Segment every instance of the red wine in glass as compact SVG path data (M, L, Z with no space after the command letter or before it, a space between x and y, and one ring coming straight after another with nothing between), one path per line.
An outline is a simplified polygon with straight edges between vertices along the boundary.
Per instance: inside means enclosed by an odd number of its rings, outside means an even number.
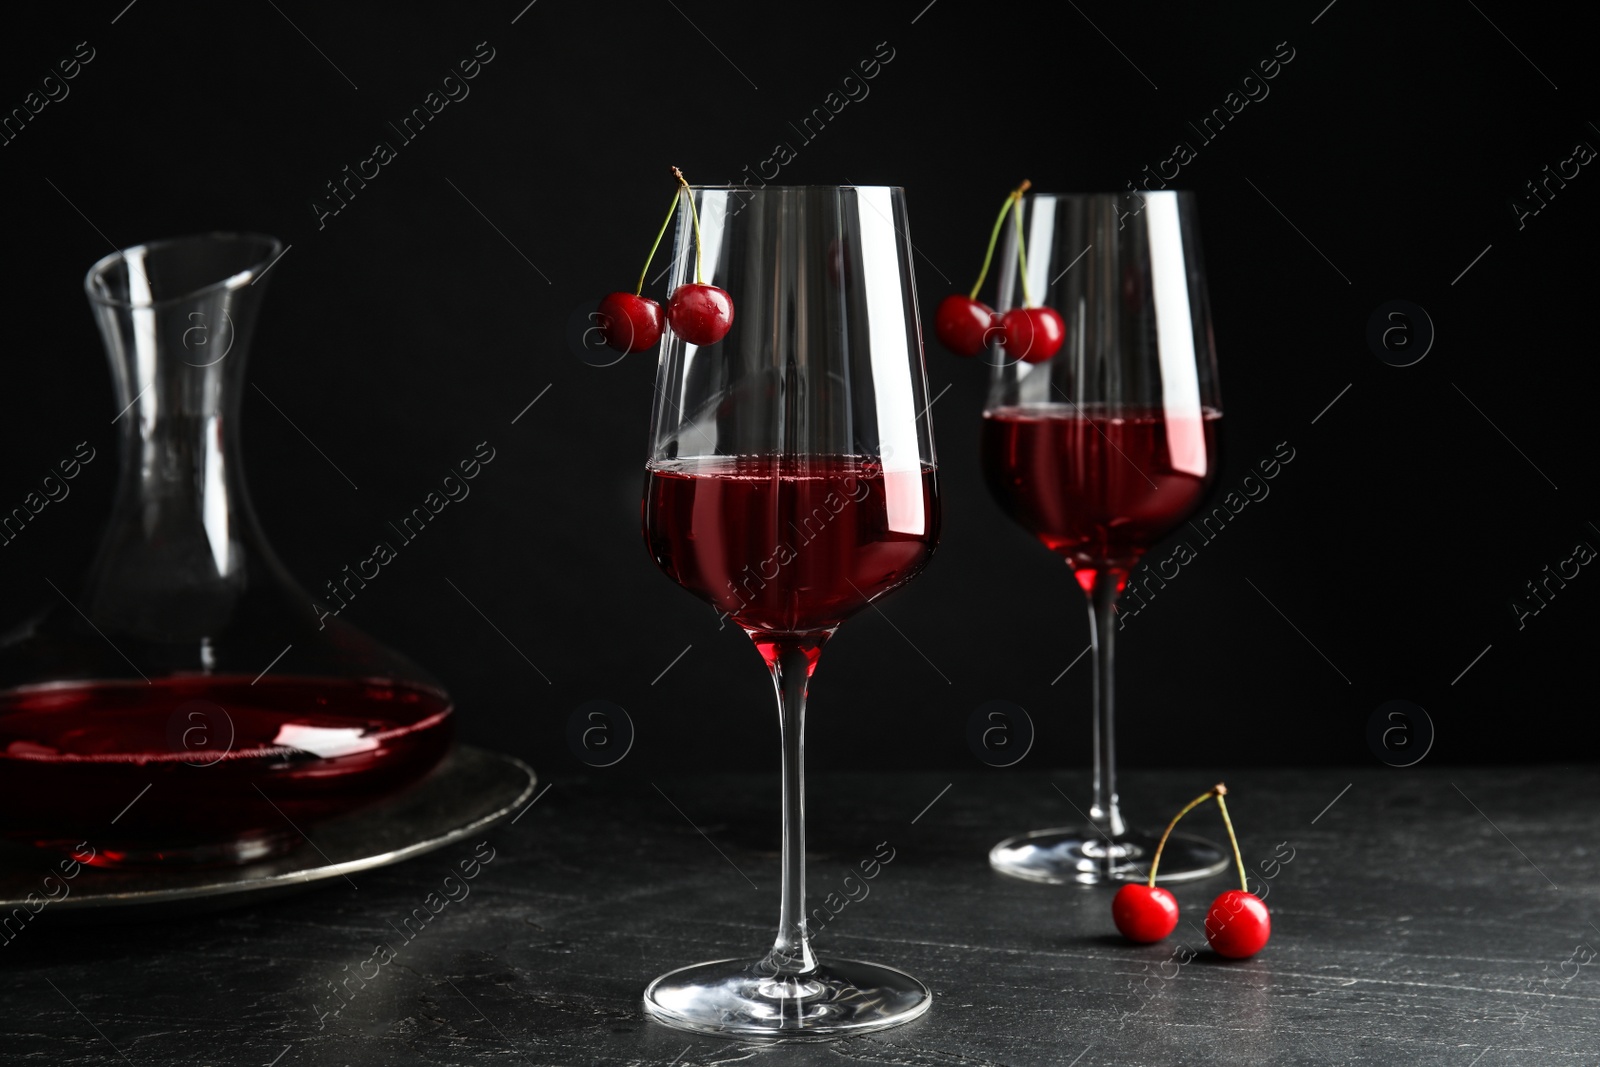
M936 543L939 523L933 470L886 472L879 462L856 457L803 456L743 456L661 461L649 468L644 501L645 533L652 555L665 574L749 631L779 635L803 635L829 632L876 597L908 580L924 567Z
M1097 884L1146 879L1158 835L1123 821L1116 784L1114 742L1116 602L1144 553L1196 511L1215 476L1222 406L1193 196L1179 191L1123 194L1031 195L1015 206L1017 225L1007 236L997 307L1048 306L1068 323L1061 349L1044 362L1024 363L1001 343L990 348L991 384L981 429L984 472L992 495L1010 517L1071 566L1089 608L1094 749L1092 795L1085 825L1036 830L1010 837L990 849L990 864L1000 873L1035 882ZM1212 842L1180 832L1169 838L1157 876L1166 883L1207 877L1225 868L1228 856ZM1020 235L1028 234L1024 267Z
M1087 592L1098 569L1110 569L1125 578L1152 544L1182 523L1197 508L1214 471L1219 411L1169 416L1158 410L1111 411L1097 405L1046 404L998 408L984 414L981 447L984 471L991 493L1008 516L1069 562Z
M854 1035L908 1022L928 1010L933 993L913 977L883 964L818 956L812 946L805 890L804 719L808 684L825 644L844 620L920 573L940 535L936 468L903 190L889 187L768 186L758 191L696 186L683 191L670 291L693 280L725 289L738 309L727 335L709 344L692 343L670 328L661 336L641 520L648 549L663 573L748 633L771 674L780 727L783 809L778 924L770 949L758 958L717 959L664 973L645 988L644 1011L658 1023L698 1033L763 1037Z

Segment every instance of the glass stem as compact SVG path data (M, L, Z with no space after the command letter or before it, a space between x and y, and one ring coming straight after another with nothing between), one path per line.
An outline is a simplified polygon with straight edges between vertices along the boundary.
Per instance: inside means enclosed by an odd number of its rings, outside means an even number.
M807 927L805 889L804 742L804 717L808 680L820 652L821 641L796 641L764 645L761 649L770 666L777 696L783 752L782 873L780 920L774 946L761 963L762 972L776 978L806 976L818 966L810 945Z
M1125 577L1109 568L1096 569L1089 597L1094 686L1094 763L1093 800L1089 815L1096 830L1113 840L1125 832L1126 826L1120 813L1115 777L1114 705L1114 650L1116 622L1115 605Z

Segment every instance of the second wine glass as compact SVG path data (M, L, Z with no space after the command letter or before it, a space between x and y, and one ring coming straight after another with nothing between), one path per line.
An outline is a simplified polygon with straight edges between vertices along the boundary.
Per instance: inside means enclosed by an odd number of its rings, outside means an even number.
M858 961L817 959L810 944L805 893L803 722L808 681L825 643L843 621L923 569L937 541L940 518L920 335L903 194L897 187L766 187L757 192L738 187L692 187L679 217L672 287L698 278L732 294L732 328L719 343L698 347L669 330L662 339L644 503L644 532L654 559L666 574L747 632L771 672L777 698L783 753L782 889L777 937L764 957L697 964L659 977L644 992L646 1014L678 1029L784 1037L865 1032L908 1021L925 1013L932 999L925 985L896 969Z
M1002 260L999 308L1048 305L1066 320L1066 340L1052 359L1029 364L999 343L988 350L992 373L982 432L983 465L991 493L1007 514L1068 563L1088 600L1094 682L1094 778L1087 826L1035 831L1002 841L990 851L991 866L1002 873L1037 882L1090 884L1146 878L1157 836L1124 824L1115 781L1114 658L1117 601L1145 552L1195 512L1214 477L1221 405L1192 195L1161 190L1144 194L1034 195L1017 204ZM1173 834L1162 855L1158 880L1175 883L1215 874L1228 863L1221 847L1191 835Z

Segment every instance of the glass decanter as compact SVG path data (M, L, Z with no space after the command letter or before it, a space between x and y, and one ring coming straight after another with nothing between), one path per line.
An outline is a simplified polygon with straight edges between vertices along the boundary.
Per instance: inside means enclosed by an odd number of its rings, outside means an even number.
M453 724L451 699L425 673L316 603L283 568L259 529L240 467L238 417L247 353L265 286L262 276L283 250L276 238L218 233L153 242L113 253L95 264L84 281L115 378L121 458L118 488L107 531L84 586L45 591L54 603L0 644L0 836L65 851L99 865L244 863L299 846L308 825L378 799L423 776L447 751Z

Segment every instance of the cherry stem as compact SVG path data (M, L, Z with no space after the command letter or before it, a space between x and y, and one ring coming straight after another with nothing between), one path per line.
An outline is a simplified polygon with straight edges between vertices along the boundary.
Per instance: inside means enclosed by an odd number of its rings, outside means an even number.
M969 299L976 300L985 280L990 267L999 232L1008 213L1014 204L1018 202L1022 193L1031 187L1031 182L1025 179L1019 187L1007 196L993 226L980 273L976 282L969 293Z
M1017 238L1017 246L1021 285L1023 292L1023 307L1027 308L1033 305L1028 283L1028 273L1021 215L1022 211L1021 204L1022 193L1030 184L1026 182L1012 195L1018 204L1013 216Z
M695 241L695 270L696 284L703 284L701 237L697 211L694 201L692 190L680 170L675 165L672 170L689 202Z
M653 243L638 282L634 295L640 295L653 258L658 249L666 230L675 214L680 198L679 192L675 191L674 198L664 221ZM676 175L678 168L673 168Z
M1237 839L1223 794L1218 793L1217 801L1232 847L1241 880L1241 888L1245 893L1249 893L1246 872L1242 861L1242 857Z
M1222 794L1226 792L1226 787L1220 783L1199 796L1190 801L1174 816L1165 829L1159 841L1157 849L1153 858L1148 880L1149 887L1154 888L1156 884L1156 876L1162 853L1169 837L1178 822L1192 809L1214 796L1218 798L1219 805Z

